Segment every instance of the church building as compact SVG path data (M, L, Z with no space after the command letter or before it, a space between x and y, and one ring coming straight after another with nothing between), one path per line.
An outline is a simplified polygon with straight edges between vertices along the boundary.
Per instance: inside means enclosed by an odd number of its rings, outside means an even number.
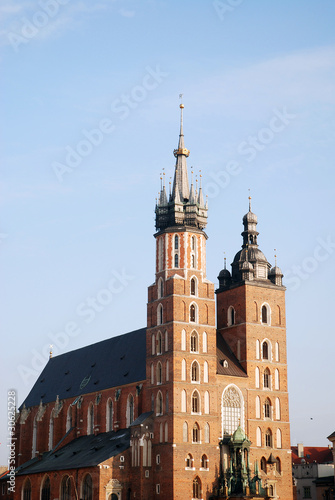
M257 216L250 209L243 218L242 247L235 255L230 272L226 267L218 273L218 289L206 276L206 229L208 207L200 184L199 189L188 181L187 159L189 152L184 143L182 103L178 148L173 151L176 161L173 183L168 194L163 182L156 206L156 270L153 283L148 287L147 321L146 327L51 358L20 408L16 422L16 492L11 498L26 500L128 500L132 499L161 500L260 498L293 500L291 454L287 378L285 295L281 271L276 265L272 267L258 246Z

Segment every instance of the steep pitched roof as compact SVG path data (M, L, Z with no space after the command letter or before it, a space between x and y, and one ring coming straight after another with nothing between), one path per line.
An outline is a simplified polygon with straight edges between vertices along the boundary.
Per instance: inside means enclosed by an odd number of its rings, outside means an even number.
M25 463L17 469L16 475L32 474L37 473L51 471L72 469L95 466L114 456L118 455L128 449L130 445L130 429L122 429L116 432L112 431L95 435L82 436L72 441L63 447L53 452L44 453L41 459L36 458Z
M325 447L304 447L304 457L299 458L298 453L298 446L291 446L292 454L292 462L295 464L307 463L311 463L315 462L319 464L329 463L333 463L333 458L332 449Z
M221 375L225 375L241 377L247 377L246 373L239 362L234 354L222 336L218 331L217 334L217 373ZM225 366L226 363L229 366Z
M24 402L26 407L37 406L41 402L46 403L55 401L58 394L60 400L69 398L131 383L143 381L146 377L146 328L138 330L105 340L55 357L50 359L33 387Z

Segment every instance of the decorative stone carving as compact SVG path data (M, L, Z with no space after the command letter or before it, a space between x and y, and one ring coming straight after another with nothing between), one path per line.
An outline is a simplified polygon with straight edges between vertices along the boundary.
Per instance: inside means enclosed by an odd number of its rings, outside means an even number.
M20 424L25 424L25 422L30 412L30 411L29 407L28 410L24 404L23 407L20 413Z
M57 394L57 396L53 413L54 418L58 417L59 414L63 406L63 401L60 402L59 400L59 396Z
M46 405L44 406L41 399L40 403L36 416L36 420L37 422L41 421L43 417L46 410Z

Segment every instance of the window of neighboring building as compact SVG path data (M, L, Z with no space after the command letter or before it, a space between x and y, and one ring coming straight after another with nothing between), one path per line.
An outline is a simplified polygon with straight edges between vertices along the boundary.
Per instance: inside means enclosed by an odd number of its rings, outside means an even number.
M87 474L84 479L82 485L82 500L92 500L93 496L93 484L92 479L90 474Z
M311 488L310 486L306 486L304 487L303 498L312 498L311 495Z
M46 476L43 482L41 493L41 500L50 500L50 480L49 476Z

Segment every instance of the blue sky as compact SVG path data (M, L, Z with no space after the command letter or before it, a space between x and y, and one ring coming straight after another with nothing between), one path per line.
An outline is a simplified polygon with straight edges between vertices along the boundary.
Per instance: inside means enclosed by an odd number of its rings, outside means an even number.
M146 1L4 0L1 5L1 138L2 161L0 181L1 320L2 336L0 461L6 463L6 390L14 388L20 405L47 360L48 345L53 343L55 355L146 325L147 286L154 281L154 207L163 167L168 182L174 167L173 149L177 146L179 127L179 94L183 92L185 145L192 152L187 163L197 175L201 169L204 190L209 196L207 275L216 284L225 253L229 264L241 246L242 216L247 210L250 188L253 211L259 216L259 246L272 264L275 248L287 288L287 324L291 431L292 444L327 446L326 436L335 431L335 400L329 386L335 379L333 326L332 321L335 243L334 215L335 36L334 27L335 5L331 0L267 1L227 0L208 2ZM87 309L89 299L100 297L111 279L115 285L112 299L91 316L79 314Z

